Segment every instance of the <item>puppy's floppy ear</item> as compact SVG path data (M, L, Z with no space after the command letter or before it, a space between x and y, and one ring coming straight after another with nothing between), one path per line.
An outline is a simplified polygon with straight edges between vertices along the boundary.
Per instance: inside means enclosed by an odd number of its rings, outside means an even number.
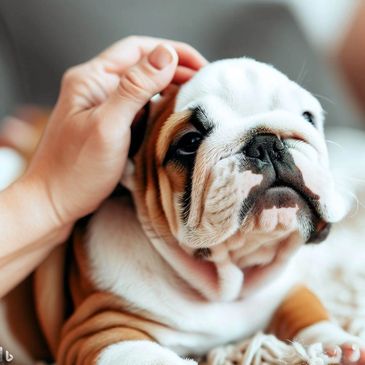
M160 93L155 95L144 107L137 115L131 126L131 142L126 165L120 183L130 191L134 191L134 165L133 158L138 152L145 138L146 131L149 123L153 123L163 111L171 100L174 99L179 89L180 88L176 85L171 84L164 90Z

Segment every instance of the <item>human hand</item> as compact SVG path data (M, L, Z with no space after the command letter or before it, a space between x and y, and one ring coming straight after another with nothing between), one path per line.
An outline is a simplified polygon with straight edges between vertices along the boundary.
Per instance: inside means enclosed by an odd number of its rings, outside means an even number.
M117 43L90 61L70 69L64 74L59 98L34 157L23 179L31 181L34 186L45 191L55 220L58 226L69 225L79 218L93 211L112 191L120 179L127 157L130 141L130 127L136 115L153 95L161 91L172 82L180 84L188 80L207 61L195 50L186 44L177 42L146 37L128 37Z

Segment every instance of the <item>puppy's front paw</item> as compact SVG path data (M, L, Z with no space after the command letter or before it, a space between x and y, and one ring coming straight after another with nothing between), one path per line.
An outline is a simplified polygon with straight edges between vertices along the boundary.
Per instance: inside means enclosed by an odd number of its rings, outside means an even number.
M331 358L338 359L338 363L342 365L365 365L365 345L359 343L358 339L352 341L346 342L339 345L335 345L331 344L329 345L325 345L325 353Z
M348 333L334 323L327 321L323 321L306 328L301 331L296 338L297 341L305 345L310 345L316 343L322 343L325 351L325 354L333 360L330 364L353 365L365 365L365 342L359 338Z
M99 365L174 365L198 365L194 360L187 359L183 359L170 350L163 347L151 341L124 341L109 346L102 351L97 360L96 364Z

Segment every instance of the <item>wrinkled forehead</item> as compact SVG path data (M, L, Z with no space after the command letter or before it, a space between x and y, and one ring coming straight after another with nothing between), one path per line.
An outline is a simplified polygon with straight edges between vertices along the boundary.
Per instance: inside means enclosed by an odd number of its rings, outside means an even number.
M219 61L208 65L200 71L187 83L182 87L177 96L174 112L179 112L198 107L202 108L212 121L218 123L222 119L251 116L276 110L283 110L300 114L306 110L318 115L322 115L322 109L318 101L308 92L271 66L251 59L240 58Z

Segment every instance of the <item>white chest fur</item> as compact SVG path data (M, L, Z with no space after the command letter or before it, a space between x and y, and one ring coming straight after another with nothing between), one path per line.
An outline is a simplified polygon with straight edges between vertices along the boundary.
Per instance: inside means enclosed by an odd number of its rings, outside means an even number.
M253 295L238 301L228 302L214 302L204 299L177 275L176 271L155 250L144 233L137 218L132 204L128 198L120 198L107 201L95 215L90 226L87 247L91 267L92 279L98 289L111 292L132 304L136 311L141 310L148 313L151 318L166 325L166 329L157 331L154 335L159 342L180 354L201 353L212 347L245 337L265 326L273 312L292 283L292 276L286 271L272 283Z

